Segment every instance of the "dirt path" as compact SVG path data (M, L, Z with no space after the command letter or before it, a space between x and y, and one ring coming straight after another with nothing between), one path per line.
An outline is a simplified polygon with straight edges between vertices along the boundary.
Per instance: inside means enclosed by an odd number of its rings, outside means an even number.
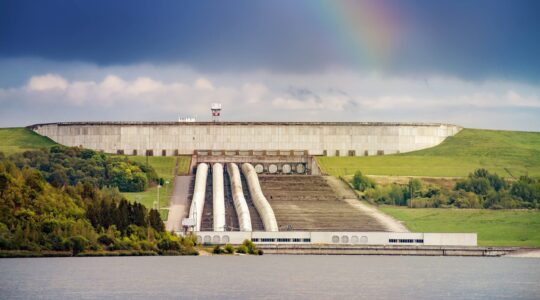
M376 208L363 202L358 200L354 191L345 183L339 179L335 177L331 176L325 176L325 178L329 184L335 191L339 198L343 199L346 202L352 207L365 213L369 215L375 219L379 222L385 227L387 231L392 232L410 232L401 222L386 214L380 211Z
M182 229L181 224L181 220L187 216L189 211L190 201L190 186L194 176L175 176L174 189L173 193L171 197L171 204L169 208L169 212L168 217L166 224L166 230L169 231L173 230L175 231L179 231Z
M357 209L361 210L376 219L386 227L389 232L410 232L401 222L388 215L383 213L376 208L363 202L356 199L344 199L348 204Z

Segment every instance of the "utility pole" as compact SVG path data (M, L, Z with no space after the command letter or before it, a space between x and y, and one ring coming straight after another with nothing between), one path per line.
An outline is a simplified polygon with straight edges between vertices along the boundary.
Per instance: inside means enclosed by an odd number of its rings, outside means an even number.
M159 214L160 206L160 189L162 186L158 184L157 189L157 208Z
M413 193L414 191L413 192L413 187L412 180L410 180L409 183L409 190L410 196L409 203L409 207L412 208Z

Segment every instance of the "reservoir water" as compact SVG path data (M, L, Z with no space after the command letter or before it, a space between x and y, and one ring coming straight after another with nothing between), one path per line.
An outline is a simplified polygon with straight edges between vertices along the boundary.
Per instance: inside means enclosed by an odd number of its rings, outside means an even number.
M96 299L100 298L119 299L245 299L441 299L540 299L540 259L530 258L490 258L379 256L268 256L259 257L236 256L180 257L128 257L0 259L0 299Z

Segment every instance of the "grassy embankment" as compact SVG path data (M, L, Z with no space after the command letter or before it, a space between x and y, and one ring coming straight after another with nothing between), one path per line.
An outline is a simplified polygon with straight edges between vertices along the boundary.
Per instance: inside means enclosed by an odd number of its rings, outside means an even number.
M154 156L152 157L148 157L148 162L157 172L158 176L169 182L169 183L159 190L161 212L160 213L163 220L167 220L168 213L168 209L162 209L169 206L169 201L173 191L174 178L175 174L175 170L177 170L177 175L184 175L188 173L191 160L191 156L167 157L162 157ZM157 187L153 186L143 192L131 193L122 193L128 200L137 201L149 208L154 207L154 203L157 199ZM128 156L129 159L142 163L146 163L146 157L142 156ZM178 162L178 168L176 168L177 160Z
M540 133L533 132L502 131L471 129L464 129L455 136L447 138L444 142L437 146L428 149L407 153L393 155L360 157L321 157L317 159L321 167L325 172L335 176L351 175L359 170L368 175L410 176L441 177L463 177L478 168L484 168L505 177L510 177L509 171L515 178L525 174L536 177L540 177Z
M511 246L540 247L540 212L536 210L504 210L470 209L431 208L413 209L404 207L388 206L380 206L379 209L399 220L404 221L406 226L412 231L419 232L478 232L478 244L482 246Z
M25 128L0 128L0 152L2 152L6 155L10 155L19 152L30 150L34 150L42 148L49 148L57 143L48 138L40 135L32 131Z
M49 148L57 143L48 138L40 135L26 128L0 128L0 151L7 155L28 150L33 150L43 148ZM169 199L172 192L173 181L176 162L176 157L149 157L148 163L156 170L159 177L163 178L167 181L169 181L169 185L160 190L160 199L161 207L167 207L169 204ZM144 192L136 193L123 193L130 201L138 201L149 208L153 208L153 203L157 198L157 194L156 187L151 187ZM191 160L191 156L180 156L178 159L178 175L183 175L188 173L189 167ZM129 159L143 163L146 163L146 157L142 156L129 156ZM161 212L162 218L166 219L168 211L163 209Z
M337 176L349 177L358 170L370 175L398 176L449 177L464 177L478 168L484 168L507 178L511 177L509 172L516 177L527 174L536 177L540 177L540 133L468 129L464 129L454 137L450 137L438 146L428 149L396 155L361 157L326 157L318 158L319 163L325 172ZM540 247L540 210L510 210L423 208L410 209L405 207L379 206L381 210L401 221L412 231L425 232L477 232L479 245L490 246L523 246ZM434 184L443 179L433 178L427 183ZM448 178L444 184L453 186L454 181ZM398 182L399 178L388 178L388 182ZM385 178L376 178L377 182L382 183Z

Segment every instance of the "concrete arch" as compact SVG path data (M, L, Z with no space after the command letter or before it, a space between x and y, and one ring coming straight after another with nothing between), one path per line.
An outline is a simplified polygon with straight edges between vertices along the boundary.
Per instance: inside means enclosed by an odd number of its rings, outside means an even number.
M252 165L248 163L244 163L242 166L242 170L247 181L249 190L254 204L260 216L266 231L279 231L278 225L272 208L262 192L256 171Z
M248 206L243 192L242 185L239 168L235 163L228 163L227 168L228 174L230 178L230 182L234 205L238 217L239 223L240 231L252 231L251 219Z

